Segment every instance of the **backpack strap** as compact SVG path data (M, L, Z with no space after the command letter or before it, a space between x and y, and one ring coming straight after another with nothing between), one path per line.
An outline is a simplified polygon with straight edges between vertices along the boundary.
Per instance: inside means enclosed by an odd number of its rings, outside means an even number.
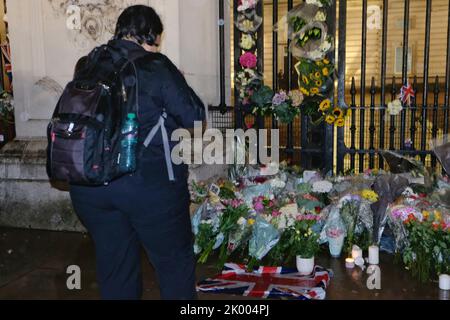
M144 146L147 148L156 135L156 133L161 129L165 158L166 164L168 171L169 180L173 182L175 180L172 162L169 142L168 135L165 125L165 121L167 117L167 115L164 111L158 122L151 130L144 142Z

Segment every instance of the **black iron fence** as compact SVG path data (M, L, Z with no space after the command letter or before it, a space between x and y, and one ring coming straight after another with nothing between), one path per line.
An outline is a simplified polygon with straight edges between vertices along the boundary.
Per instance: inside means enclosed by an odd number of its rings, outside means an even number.
M347 30L348 0L334 1L328 13L328 25L338 27L337 40L338 46L336 56L333 52L329 57L337 66L336 83L337 81L336 103L340 106L348 106L351 111L347 118L345 127L335 129L330 125L312 126L307 116L303 115L291 124L284 125L271 118L252 115L252 109L241 105L237 88L234 92L235 107L225 107L225 71L223 62L221 64L221 104L211 108L213 120L216 126L223 128L230 126L230 121L234 121L234 126L240 128L255 127L280 129L282 159L287 159L306 168L312 167L339 172L353 171L360 172L368 168L385 168L385 163L380 154L385 150L391 150L420 159L427 165L435 169L439 166L429 147L429 142L437 138L444 138L449 132L450 56L450 1L448 1L447 24L441 32L446 32L445 63L440 66L443 76L430 75L430 43L432 35L432 0L423 0L425 9L424 30L423 62L423 75L419 76L409 71L408 60L411 0L378 0L382 8L381 38L378 44L380 53L379 70L378 75L367 75L368 34L368 5L373 2L366 0L360 0L361 36L358 43L360 47L360 74L355 76L346 75L347 51L347 35L353 30ZM289 47L289 39L281 39L282 35L272 30L264 30L265 25L271 28L277 24L282 16L303 1L285 0L261 1L257 5L257 14L267 20L257 31L258 72L264 73L264 55L272 55L271 67L272 79L265 78L265 82L271 82L274 91L281 89L289 90L297 86L296 74L294 70L295 59L288 51L280 53L280 46ZM387 67L389 43L389 6L394 3L403 5L401 56L401 77L390 76ZM415 98L409 106L405 105L399 115L390 115L387 111L388 103L397 98L402 86L411 83L415 93ZM239 46L240 31L234 26L234 65L235 73L240 69L239 58L242 52ZM222 25L220 30L221 50L221 61L225 62L224 29ZM237 19L237 0L233 4L233 20ZM220 0L221 14L222 20L224 15L223 7L224 1ZM284 66L280 66L280 55L285 55ZM279 69L284 68L284 77L280 77ZM336 28L332 27L331 33L336 34ZM269 35L273 43L268 46Z
M445 139L449 131L450 40L447 41L446 54L446 64L441 66L445 71L445 84L441 87L439 76L429 77L430 56L431 20L432 0L424 0L426 9L425 18L423 77L419 80L417 76L408 73L408 50L411 0L405 0L403 8L402 72L401 79L387 78L387 53L389 3L396 0L383 0L381 52L381 67L378 85L374 76L369 87L366 91L366 72L367 0L362 0L361 74L359 89L356 85L357 80L352 78L350 88L345 88L346 37L347 9L347 1L341 0L339 4L339 58L338 79L339 83L338 98L340 104L348 104L352 112L344 128L338 129L337 140L337 172L343 172L349 170L362 171L367 168L385 168L385 163L380 154L383 150L393 150L399 153L418 158L427 165L435 169L438 167L436 159L433 155L429 144L433 139L440 138ZM403 109L399 115L388 115L387 108L388 102L395 99L400 92L400 88L410 82L416 95L410 106L403 104ZM449 40L450 34L450 1L449 4L446 33Z

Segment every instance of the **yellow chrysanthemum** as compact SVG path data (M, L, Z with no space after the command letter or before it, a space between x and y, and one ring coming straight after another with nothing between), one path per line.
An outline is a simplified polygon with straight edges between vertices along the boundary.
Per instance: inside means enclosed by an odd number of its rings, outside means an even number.
M440 222L442 220L442 216L440 212L435 210L434 213L434 218L436 222Z
M424 219L427 220L428 220L429 216L430 216L430 212L428 211L423 211L422 214Z
M255 220L253 219L248 219L248 221L247 221L249 225L253 225L255 222Z
M305 88L301 87L300 90L304 95L309 96L309 91Z
M329 71L328 68L324 68L323 67L322 72L324 76L328 76L329 75Z
M335 126L339 127L343 127L345 124L345 120L344 118L340 118L335 121Z
M325 58L321 61L326 65L327 65L331 62L326 58Z
M319 93L319 89L316 87L314 87L310 89L311 94L314 94L312 95L317 94Z
M327 117L326 115L325 121L329 124L333 124L335 121L336 120L334 116L330 115L328 115Z
M327 110L331 107L331 101L328 99L323 100L320 104L319 109L322 113L323 112Z
M315 82L316 86L321 87L323 83L322 84L322 80L316 80Z
M375 191L368 189L366 189L361 192L361 196L366 199L372 202L374 202L378 201L378 195Z
M309 84L309 79L304 75L302 75L302 80L305 84Z

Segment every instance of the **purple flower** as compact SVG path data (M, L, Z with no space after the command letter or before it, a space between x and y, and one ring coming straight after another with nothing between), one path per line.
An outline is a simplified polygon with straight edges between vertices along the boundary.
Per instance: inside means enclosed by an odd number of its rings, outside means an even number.
M264 204L263 206L262 202L256 202L254 205L254 207L255 211L260 212L264 211Z
M280 91L280 92L275 94L272 101L273 105L278 106L285 102L287 99L287 95L284 91Z

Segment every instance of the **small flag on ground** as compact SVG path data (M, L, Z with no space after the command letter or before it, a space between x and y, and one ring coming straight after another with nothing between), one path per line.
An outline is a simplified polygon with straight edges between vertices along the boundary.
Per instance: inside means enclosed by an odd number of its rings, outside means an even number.
M258 298L264 298L275 299L286 298L304 300L323 300L326 296L326 288L328 287L331 275L331 271L316 265L313 273L308 276L301 276L296 269L289 269L282 267L260 267L249 274L246 270L246 266L232 263L227 263L220 275L203 281L198 284L197 290L202 292L209 293L234 294Z

